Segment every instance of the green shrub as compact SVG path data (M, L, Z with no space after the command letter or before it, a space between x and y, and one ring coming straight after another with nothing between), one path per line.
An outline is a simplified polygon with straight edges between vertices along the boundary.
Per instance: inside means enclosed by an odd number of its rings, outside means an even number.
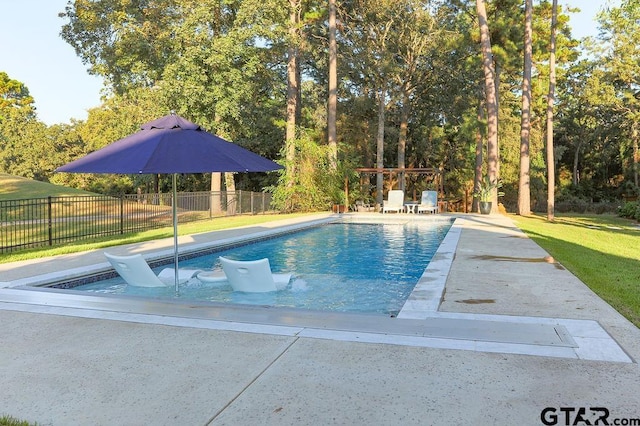
M640 221L640 202L636 201L632 202L627 202L619 208L618 213L619 216L634 219Z
M612 202L603 201L590 204L588 208L588 212L599 214L615 214L618 208L619 204L618 202Z
M584 199L574 195L569 194L555 201L555 210L560 213L567 213L571 212L576 213L586 213L588 208L588 202Z
M596 201L565 192L560 194L555 201L554 210L560 213L577 213L581 214L590 213L601 214L612 213L614 214L619 211L619 203L602 199L600 201ZM546 203L545 203L543 211L546 211Z
M310 135L303 134L300 138L292 142L295 146L296 156L294 164L289 164L286 170L280 176L278 186L267 188L273 191L272 203L275 208L284 212L301 212L327 210L331 207L331 193L335 192L328 162L329 155L327 146L318 144ZM288 170L293 172L290 176Z

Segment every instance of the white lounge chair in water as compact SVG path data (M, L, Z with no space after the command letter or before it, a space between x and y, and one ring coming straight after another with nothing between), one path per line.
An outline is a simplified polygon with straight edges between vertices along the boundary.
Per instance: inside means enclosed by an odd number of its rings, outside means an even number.
M125 281L129 285L141 287L161 287L170 286L175 284L175 268L164 268L157 277L142 256L139 254L123 256L113 255L105 252L104 254L112 266ZM202 270L186 269L179 269L179 282L184 283L198 274Z
M404 190L389 190L387 198L383 203L382 213L391 211L400 212L404 212L405 208L404 203Z
M276 274L272 273L268 258L250 261L243 261L233 260L220 256L219 258L225 274L234 291L251 292L267 292L281 290L287 286L291 278L292 273Z
M426 191L422 191L421 203L417 207L417 212L420 213L429 212L434 213L438 213L437 195L437 191L428 190Z

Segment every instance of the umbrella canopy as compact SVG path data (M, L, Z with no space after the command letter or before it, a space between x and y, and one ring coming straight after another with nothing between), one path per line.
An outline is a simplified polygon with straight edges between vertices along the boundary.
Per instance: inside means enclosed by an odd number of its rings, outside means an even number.
M263 172L277 170L283 167L274 162L207 132L197 125L172 113L141 126L141 130L55 170L59 172L131 174L173 174L173 211L175 286L178 292L178 249L177 238L176 173L237 172Z
M205 131L198 125L174 114L165 116L141 126L141 130L55 170L59 172L132 174L162 174L185 173L230 172L264 172L283 168L274 162Z

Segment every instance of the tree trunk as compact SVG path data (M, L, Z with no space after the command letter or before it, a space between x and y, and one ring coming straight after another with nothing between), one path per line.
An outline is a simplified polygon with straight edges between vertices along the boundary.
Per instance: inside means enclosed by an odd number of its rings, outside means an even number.
M524 64L522 90L521 140L520 149L520 163L517 211L519 215L528 215L531 213L530 200L530 159L529 155L530 139L530 130L531 124L530 120L531 108L531 89L532 55L532 0L525 0L525 29L524 52Z
M634 122L632 126L633 150L633 171L634 183L637 188L639 185L639 169L640 155L638 143L638 132L636 123Z
M499 61L495 60L494 63L494 83L495 87L496 107L497 114L496 119L496 134L499 134L499 115L501 98L500 96L501 74L502 69L500 65ZM499 156L500 149L499 144L499 140L496 143L496 151ZM499 165L498 168L499 171ZM499 175L499 173L496 174Z
M492 52L486 10L484 0L476 0L476 4L480 31L482 58L485 81L485 99L487 114L487 175L492 182L497 182L499 170L498 153L498 111L496 94L495 73L493 66L493 56ZM497 189L494 189L492 195L492 213L498 212L497 199Z
M553 110L554 106L556 81L555 64L555 52L556 48L555 44L557 21L557 0L553 0L552 7L552 15L550 41L550 60L549 90L547 100L546 123L546 151L547 173L547 221L554 221L555 199L555 170L554 147L553 122L554 116Z
M298 95L299 89L298 67L299 43L299 16L301 4L301 0L289 0L290 5L289 20L289 39L287 70L287 109L286 114L287 118L286 127L286 171L288 178L287 187L293 187L293 177L295 173L295 150L296 128L299 105L299 99Z
M210 200L210 211L212 216L221 213L222 209L221 195L221 173L217 172L211 174L211 184L210 189L212 193Z
M329 79L327 117L327 124L328 142L330 153L329 164L334 171L337 170L337 52L336 29L336 0L329 0Z
M475 161L474 190L474 192L480 189L482 178L483 152L483 139L481 130L479 125L476 131L476 138ZM479 202L478 197L474 197L473 199L471 211L474 212L479 212ZM482 101L478 106L478 123L482 122L484 118Z
M581 147L583 143L581 140L576 147L576 151L574 155L572 183L574 187L577 186L580 180L578 168L579 160L579 154Z
M380 170L384 167L384 141L385 119L385 97L386 93L384 88L387 83L383 81L379 96L378 115L378 122L376 142L376 167ZM380 171L376 175L376 203L377 207L382 206L384 194L384 174Z
M403 90L400 122L400 126L397 155L398 167L400 169L398 177L399 179L399 188L397 189L405 190L405 174L404 170L406 166L406 148L408 129L408 121L410 109L410 97L409 88L405 86Z

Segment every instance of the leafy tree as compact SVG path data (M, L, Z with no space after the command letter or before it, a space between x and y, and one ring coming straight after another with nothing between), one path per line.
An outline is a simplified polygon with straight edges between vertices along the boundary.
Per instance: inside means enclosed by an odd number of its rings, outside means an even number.
M34 100L30 95L28 89L22 82L10 78L6 72L0 72L0 171L6 173L29 177L33 177L38 173L33 171L33 166L25 163L39 160L31 157L37 154L29 152L40 136L45 126L36 120Z
M616 96L613 86L607 82L607 75L600 66L599 62L585 59L570 68L565 82L564 95L560 101L558 110L559 126L557 135L563 154L568 154L560 159L559 166L561 174L564 169L570 178L568 183L579 196L593 197L584 193L585 188L605 188L612 174L617 174L610 167L620 167L617 145L623 118L611 105L615 103Z
M424 9L422 2L406 1L400 3L396 13L397 17L391 51L394 56L394 68L392 76L394 81L394 94L399 107L399 126L397 164L398 168L404 169L406 165L406 152L408 140L409 122L412 105L416 97L416 91L420 81L429 78L429 74L437 72L428 65L434 62L441 46L441 41L444 35L430 9ZM405 189L405 175L401 172L399 176L399 189Z
M109 87L119 94L136 87L153 87L161 77L163 69L179 57L179 46L175 46L173 29L171 24L181 20L182 8L178 7L178 0L79 0L68 3L64 12L59 15L68 20L62 27L61 36L75 49L77 54L89 68L91 74L102 76Z
M640 44L640 5L637 1L623 0L619 6L600 13L598 19L601 26L602 39L609 44L609 49L606 55L606 67L611 76L612 84L616 88L617 96L615 108L626 118L629 131L625 138L631 142L632 173L635 186L639 185L640 159L638 125L640 118L640 54L637 48Z
M6 72L0 72L0 124L11 116L13 111L18 110L27 118L32 118L35 112L34 103L34 99L30 96L28 88L21 82L10 78Z
M264 137L266 132L258 133L261 128L273 127L267 133L274 134L273 110L279 106L272 101L280 96L280 86L270 83L277 79L278 63L272 59L278 56L278 48L267 49L264 45L283 35L272 29L272 22L281 22L282 14L273 13L275 2L239 1L222 2L185 0L139 1L102 0L97 2L78 2L69 5L64 16L70 20L63 28L63 37L75 47L81 57L92 66L91 71L103 75L116 94L130 97L135 91L150 90L154 93L154 107L147 110L162 116L172 110L224 137L238 142L262 154L268 153L277 154L281 143ZM230 189L236 184L232 179L227 179Z
M335 182L335 174L330 163L329 149L328 145L322 145L316 142L316 138L309 134L305 134L293 142L296 148L295 157L296 164L294 175L287 175L294 168L285 167L285 173L281 174L278 186L272 187L273 193L273 205L286 212L301 211L313 211L320 207L327 208L331 206L332 196L336 187Z
M342 12L344 16L345 52L345 62L351 67L344 72L347 80L346 84L353 96L366 96L374 101L377 106L375 141L375 158L376 168L380 170L384 167L385 125L385 117L390 75L393 59L390 48L391 32L396 20L394 9L396 2L385 0L381 1L355 0L345 4ZM381 206L383 199L383 173L379 171L376 175L376 203Z

